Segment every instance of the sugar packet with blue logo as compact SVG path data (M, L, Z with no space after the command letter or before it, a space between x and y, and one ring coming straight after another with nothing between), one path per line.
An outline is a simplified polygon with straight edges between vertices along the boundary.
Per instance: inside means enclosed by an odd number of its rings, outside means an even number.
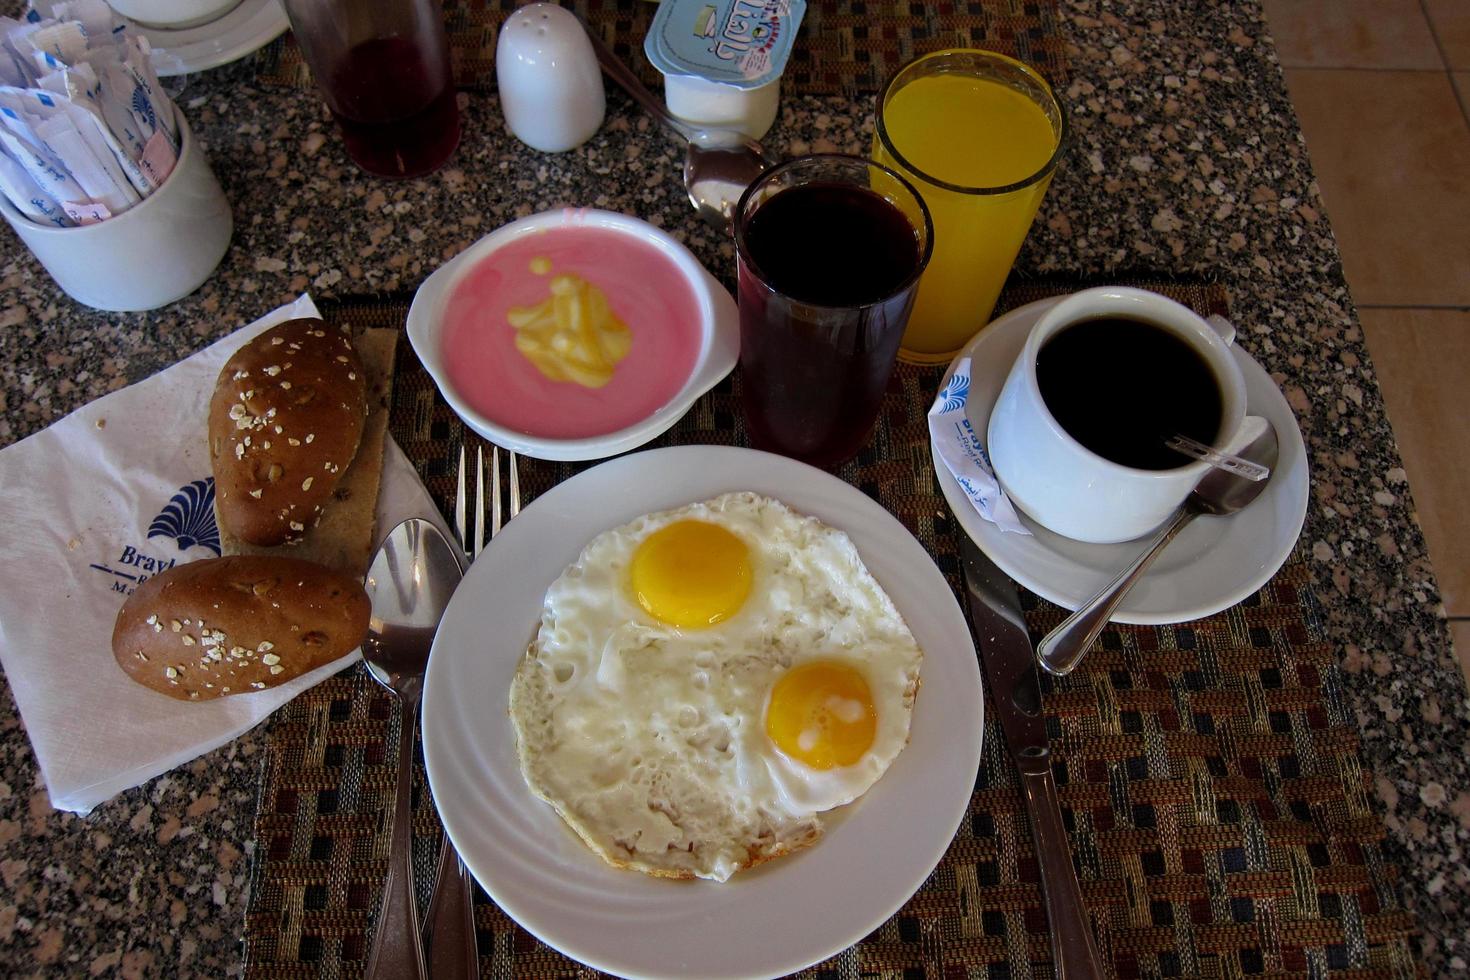
M1013 506L998 483L987 452L966 413L971 381L971 360L963 357L956 365L950 379L938 394L927 418L935 452L957 482L980 516L1005 531L1029 535L1030 531L1021 522Z
M14 163L0 165L0 192L26 219L63 226L99 222L133 207L164 183L181 151L176 113L151 64L151 48L145 39L128 33L103 0L68 0L31 11L24 23L0 16L0 152Z

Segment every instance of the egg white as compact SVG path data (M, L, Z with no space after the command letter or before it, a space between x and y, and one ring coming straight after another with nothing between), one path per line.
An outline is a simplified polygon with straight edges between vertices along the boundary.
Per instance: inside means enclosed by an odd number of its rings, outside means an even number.
M511 708L521 767L532 791L552 805L593 849L611 863L657 875L724 880L736 871L813 843L822 833L821 813L856 799L879 778L907 742L922 654L891 600L868 572L847 535L753 492L732 494L645 516L595 537L547 591L540 628L511 686ZM630 564L640 541L673 522L692 519L719 524L746 543L753 572L750 597L729 619L708 629L682 629L653 618L638 605L628 586ZM856 764L820 772L784 754L767 738L764 719L771 687L787 670L809 660L840 660L860 670L872 691L878 728L872 745Z

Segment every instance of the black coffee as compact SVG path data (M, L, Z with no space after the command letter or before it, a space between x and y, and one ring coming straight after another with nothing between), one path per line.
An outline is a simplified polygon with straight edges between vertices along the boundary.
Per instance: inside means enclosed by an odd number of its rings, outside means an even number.
M1121 465L1159 471L1187 465L1188 459L1164 444L1175 433L1212 445L1220 433L1223 405L1219 381L1202 356L1172 332L1144 322L1123 318L1100 318L1069 325L1045 342L1037 358L1037 379L1046 406L1066 432L1092 452Z

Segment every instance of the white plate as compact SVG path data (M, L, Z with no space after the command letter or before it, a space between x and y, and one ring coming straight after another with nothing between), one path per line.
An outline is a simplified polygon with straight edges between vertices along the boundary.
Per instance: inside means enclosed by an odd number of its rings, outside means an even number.
M620 457L584 472L537 498L495 538L471 568L444 615L431 655L423 707L423 739L430 786L449 835L474 876L505 911L544 942L591 966L625 976L757 977L781 975L819 961L855 943L892 915L919 887L943 856L966 810L979 764L983 720L982 691L974 644L953 593L925 550L893 516L859 490L819 470L786 458L744 449L692 445ZM849 533L874 576L889 593L925 652L909 744L866 796L838 813L817 845L721 882L659 880L605 865L527 788L519 769L507 705L511 677L538 625L545 590L594 535L647 513L734 490L751 490L774 497Z
M1245 377L1248 412L1268 418L1276 428L1281 452L1268 486L1256 501L1230 518L1198 518L1172 542L1128 595L1112 620L1136 624L1176 623L1201 618L1236 604L1263 586L1288 558L1304 523L1310 482L1304 443L1296 420L1286 400L1265 370L1238 346L1232 349ZM961 527L1000 568L1025 588L1067 609L1075 609L1106 585L1140 550L1141 541L1090 545L1054 534L1022 515L1033 537L1004 532L978 515L941 461L933 459L942 490ZM986 433L992 407L1032 325L1058 299L1047 299L1014 310L985 327L955 358L970 357L972 376L966 413L976 432ZM954 368L953 362L943 381L947 383Z
M158 75L167 77L211 69L234 61L261 48L287 30L289 22L279 0L244 0L215 20L193 27L178 29L148 27L118 15L132 33L147 38L154 51L154 68ZM48 15L55 0L41 0L34 5L44 15Z

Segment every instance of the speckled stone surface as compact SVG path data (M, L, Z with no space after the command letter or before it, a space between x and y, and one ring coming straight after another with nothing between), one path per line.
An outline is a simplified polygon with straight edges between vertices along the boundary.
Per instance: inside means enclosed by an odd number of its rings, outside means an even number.
M1097 281L1136 273L1216 278L1228 284L1243 346L1269 369L1298 413L1311 455L1313 490L1305 534L1327 633L1339 651L1390 838L1384 852L1402 868L1405 901L1422 922L1424 960L1433 976L1470 970L1470 760L1470 701L1449 644L1440 597L1328 223L1258 5L1062 0L1074 73L1063 93L1074 136L1017 270ZM192 77L180 99L235 209L235 239L219 270L199 292L163 310L143 315L102 314L62 295L9 230L0 231L0 446L27 437L86 402L152 373L306 289L318 297L410 290L448 257L507 219L562 204L601 206L646 217L684 241L720 276L731 276L732 249L695 221L679 188L680 157L625 100L613 95L606 125L589 144L564 157L534 154L506 135L494 94L461 95L465 138L449 166L428 179L392 184L363 176L348 160L314 93L257 88L246 63ZM0 712L0 974L8 975L238 976L261 736L258 732L110 801L85 818L52 812L7 686ZM871 101L788 97L769 141L782 154L835 149L863 152L871 129Z

